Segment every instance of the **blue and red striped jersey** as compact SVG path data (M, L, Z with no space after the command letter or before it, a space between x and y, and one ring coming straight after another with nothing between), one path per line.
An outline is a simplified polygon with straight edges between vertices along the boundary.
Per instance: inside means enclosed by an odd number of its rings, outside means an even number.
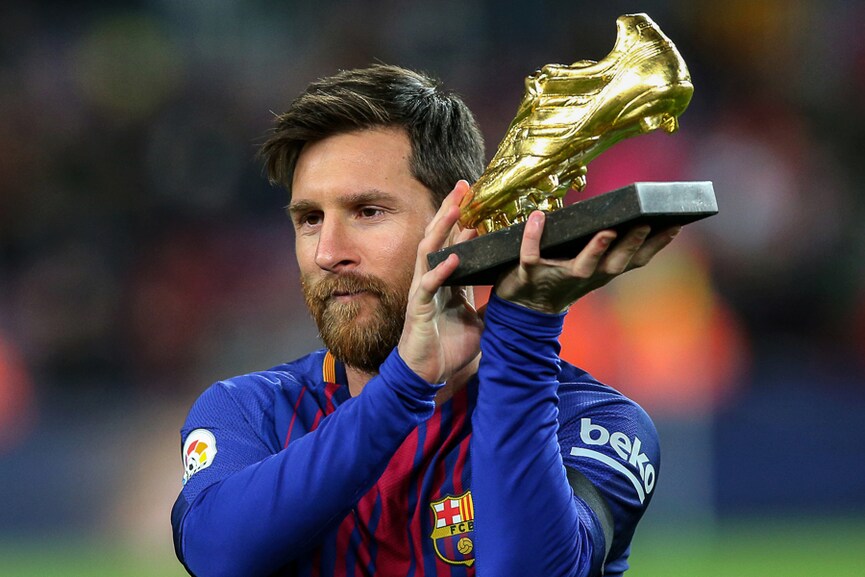
M325 349L269 370L215 383L196 401L181 431L184 484L172 513L176 552L193 575L402 576L469 576L622 574L627 567L632 534L652 495L659 466L658 438L650 419L634 402L557 357L563 315L543 315L493 297L486 312L479 373L451 398L437 407L433 401L438 386L424 382L393 352L357 398L349 395L344 368Z

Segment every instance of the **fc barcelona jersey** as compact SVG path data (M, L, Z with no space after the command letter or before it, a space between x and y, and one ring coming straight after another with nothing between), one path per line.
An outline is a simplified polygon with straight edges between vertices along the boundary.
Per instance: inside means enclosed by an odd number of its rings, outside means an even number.
M649 418L635 403L557 357L562 315L543 315L493 297L486 313L481 366L469 384L437 407L433 399L438 388L415 375L394 351L358 397L350 397L344 367L325 349L272 369L216 383L196 401L182 430L183 487L171 515L177 555L194 575L398 576L615 575L626 570L632 534L652 495L659 468L658 438Z

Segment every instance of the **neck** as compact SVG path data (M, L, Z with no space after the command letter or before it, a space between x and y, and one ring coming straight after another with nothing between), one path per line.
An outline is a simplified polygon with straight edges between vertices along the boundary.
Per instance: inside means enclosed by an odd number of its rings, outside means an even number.
M480 355L478 355L464 367L455 373L448 379L443 387L437 391L435 399L436 405L440 405L448 400L456 393L465 387L469 380L477 371L480 359ZM359 369L346 365L345 368L349 391L352 397L359 395L369 380L377 375L374 373L368 373Z
M358 396L369 380L376 375L373 373L369 373L345 364L345 368L349 391L351 396L354 397Z

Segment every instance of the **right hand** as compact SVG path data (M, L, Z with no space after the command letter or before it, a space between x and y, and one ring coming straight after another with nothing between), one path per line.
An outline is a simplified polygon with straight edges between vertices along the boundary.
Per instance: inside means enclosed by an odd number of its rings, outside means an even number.
M431 270L428 265L427 254L453 244L467 240L478 234L474 229L459 230L457 225L460 201L469 190L468 182L460 181L447 197L425 231L425 235L418 246L414 276L409 294L405 323L398 347L398 354L412 370L427 382L441 383L467 365L479 354L483 322L469 300L464 287L443 287L442 283L455 271L460 259L454 253Z
M669 245L680 230L680 226L668 227L651 236L647 225L633 227L614 243L617 238L616 232L612 230L599 231L580 252L571 259L550 259L541 257L540 246L546 215L538 210L530 214L525 227L521 245L519 263L500 278L494 289L499 297L531 309L546 313L560 313L566 311L573 303L586 294L606 284L623 273L647 265L655 255Z

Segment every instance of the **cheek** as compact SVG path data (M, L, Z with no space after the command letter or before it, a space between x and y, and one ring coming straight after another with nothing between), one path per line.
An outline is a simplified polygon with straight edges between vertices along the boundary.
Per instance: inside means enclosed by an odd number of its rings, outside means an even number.
M396 234L390 235L379 243L382 265L396 270L408 268L413 269L417 253L417 247L423 236L422 231L418 232L413 230L404 230Z
M311 272L316 268L315 261L315 252L316 248L315 244L303 239L299 238L295 242L295 256L299 269L302 274Z

